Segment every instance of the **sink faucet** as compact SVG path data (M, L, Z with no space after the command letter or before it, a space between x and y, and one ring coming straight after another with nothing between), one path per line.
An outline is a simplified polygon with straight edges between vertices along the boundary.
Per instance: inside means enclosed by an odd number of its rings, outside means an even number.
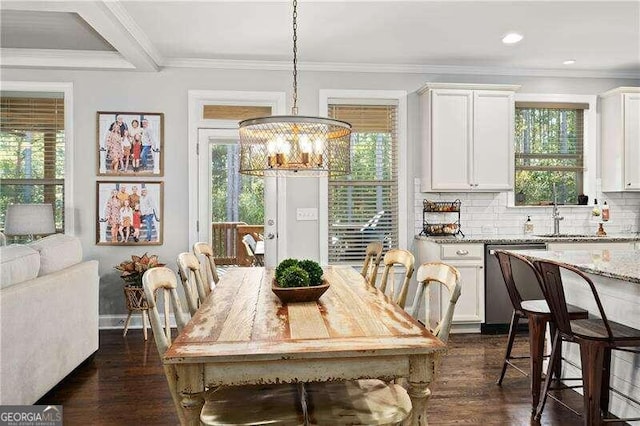
M554 222L554 226L553 235L559 235L560 231L560 221L564 219L564 217L560 216L557 205L557 199L556 186L554 182L552 186L553 194L553 207L552 218Z

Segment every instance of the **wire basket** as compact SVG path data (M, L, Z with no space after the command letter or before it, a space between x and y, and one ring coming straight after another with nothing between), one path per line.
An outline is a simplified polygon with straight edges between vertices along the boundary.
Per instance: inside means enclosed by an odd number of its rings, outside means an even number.
M459 199L454 201L437 201L423 200L423 211L426 212L442 212L440 213L449 212L460 212L461 205L461 201Z

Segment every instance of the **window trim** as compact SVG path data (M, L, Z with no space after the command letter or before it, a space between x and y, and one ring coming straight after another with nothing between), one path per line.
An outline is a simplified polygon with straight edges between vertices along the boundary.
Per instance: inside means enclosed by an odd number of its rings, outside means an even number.
M583 192L586 194L593 194L597 197L597 162L599 142L596 106L597 99L597 95L554 94L545 94L515 93L515 102L558 103L588 104L588 108L584 109L584 123L583 146L584 163L583 186ZM519 206L515 204L515 179L514 186L507 194L507 207L516 209L545 208L549 206L539 206L531 205ZM515 165L515 154L513 160L514 167ZM568 205L573 207L578 205Z
M2 81L2 91L9 91L36 92L50 92L63 93L64 98L65 154L64 197L64 233L67 235L75 235L75 225L74 184L74 165L75 159L74 140L73 82L45 82L23 81Z
M320 89L319 94L319 116L328 117L328 106L330 102L373 104L377 102L392 101L397 102L398 174L397 180L398 202L398 240L399 248L408 249L408 210L407 206L408 188L412 187L407 182L407 169L408 165L407 152L407 92L402 90L354 90L332 89ZM328 240L327 236L329 231L328 218L328 177L320 179L319 192L319 211L320 259L320 263L324 265L328 264Z

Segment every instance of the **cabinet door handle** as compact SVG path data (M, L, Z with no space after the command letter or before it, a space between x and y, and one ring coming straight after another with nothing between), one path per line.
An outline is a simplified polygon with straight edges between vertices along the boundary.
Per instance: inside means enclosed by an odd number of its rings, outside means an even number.
M631 186L631 183L627 183L627 186Z
M468 255L470 253L466 250L463 250L461 249L456 251L456 254L462 256Z

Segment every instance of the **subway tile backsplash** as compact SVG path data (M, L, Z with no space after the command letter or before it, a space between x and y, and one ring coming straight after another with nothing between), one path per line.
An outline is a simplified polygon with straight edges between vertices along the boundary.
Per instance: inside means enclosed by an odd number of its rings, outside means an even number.
M414 191L415 195L415 234L422 232L423 208L423 200L427 199L435 201L453 201L459 198L462 202L461 211L461 229L465 235L489 234L498 236L524 234L524 223L529 215L534 225L534 234L545 234L553 232L552 207L507 207L507 193L420 193L420 179L415 179ZM597 197L600 204L606 201L610 207L611 220L603 225L608 234L624 234L640 232L640 192L628 193L604 193ZM560 214L565 218L560 223L560 233L585 234L595 233L599 223L591 220L591 206L559 206ZM443 221L452 221L456 215L446 214L441 217ZM590 203L594 198L590 197Z

